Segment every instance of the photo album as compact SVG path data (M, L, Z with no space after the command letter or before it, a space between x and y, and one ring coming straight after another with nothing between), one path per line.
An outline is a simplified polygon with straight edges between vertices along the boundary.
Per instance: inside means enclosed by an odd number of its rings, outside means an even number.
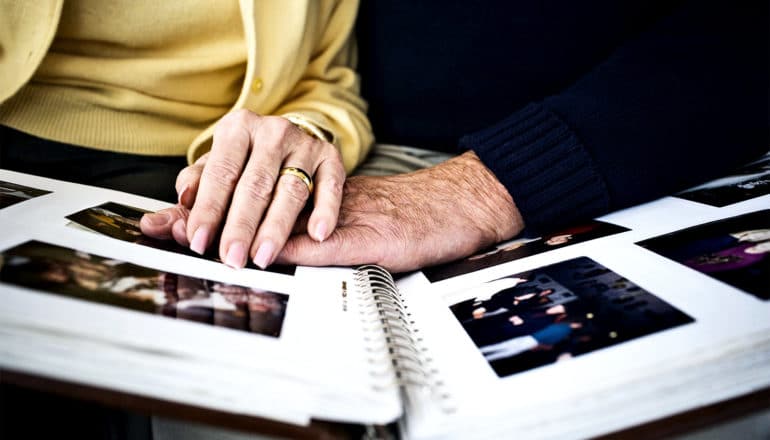
M607 434L770 387L770 176L767 157L731 175L681 193L537 236L520 236L463 259L409 273L393 274L374 264L355 268L287 266L229 268L214 253L199 255L175 243L142 236L138 223L143 213L164 208L166 203L120 192L0 170L0 370L195 407L297 425L316 420L373 425L396 424L404 438L500 438L514 433L529 438L588 437Z

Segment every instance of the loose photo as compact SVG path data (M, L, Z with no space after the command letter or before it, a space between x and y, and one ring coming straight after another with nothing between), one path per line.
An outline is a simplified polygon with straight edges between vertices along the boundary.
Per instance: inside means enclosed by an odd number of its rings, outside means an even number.
M587 223L558 230L540 236L519 238L498 244L491 248L457 261L424 269L423 272L430 282L436 282L476 271L574 244L627 231L630 229L608 223L594 220Z
M762 300L766 301L770 299L770 210L763 210L692 227L636 243L654 252L704 274L742 290Z
M580 257L489 282L473 289L476 295L449 306L452 312L497 375L503 377L559 362L692 322L692 318L617 273L586 257Z
M205 259L220 262L216 250L218 246L215 242L204 255L200 255L181 245L172 240L161 240L149 237L142 233L139 224L141 217L149 211L112 202L109 202L77 212L67 217L74 225L104 235L121 240L167 251ZM283 265L270 265L265 271L290 275L294 275L297 266ZM247 261L247 267L260 270L251 261Z
M289 299L289 295L165 272L64 247L36 241L30 241L0 253L0 282L73 298L167 317L275 337L280 336Z
M770 194L770 153L759 160L743 167L733 175L712 181L677 194L677 197L717 207L722 207L768 194Z
M0 209L40 196L51 193L51 191L37 189L5 181L0 181Z

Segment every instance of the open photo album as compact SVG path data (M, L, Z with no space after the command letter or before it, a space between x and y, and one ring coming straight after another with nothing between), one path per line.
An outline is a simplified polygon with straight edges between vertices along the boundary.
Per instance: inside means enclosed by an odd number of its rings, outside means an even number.
M464 259L406 274L391 274L379 266L228 268L213 255L198 255L177 244L143 237L137 224L142 214L168 205L135 195L0 170L0 371L10 371L227 413L302 425L318 419L379 426L396 422L405 438L500 438L515 433L526 438L590 437L608 433L770 387L770 197L760 179L764 162L758 162L741 177L720 179L712 184L538 236L521 236ZM719 190L724 183L744 185L737 190Z

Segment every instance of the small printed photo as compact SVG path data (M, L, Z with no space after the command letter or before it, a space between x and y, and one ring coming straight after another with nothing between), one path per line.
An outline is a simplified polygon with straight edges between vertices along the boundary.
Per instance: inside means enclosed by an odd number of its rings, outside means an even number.
M165 272L42 242L30 241L0 253L0 282L73 298L183 320L275 337L280 336L288 302L288 295Z
M0 181L0 209L16 204L20 202L51 193L51 191L37 189L5 181Z
M770 193L770 153L761 159L745 166L738 170L734 175L712 181L677 194L677 197L717 207L722 207L765 195Z
M628 231L629 229L609 223L594 220L587 223L554 231L538 237L524 237L501 243L479 253L463 259L440 265L423 269L425 275L431 283L440 281L495 266L515 260L527 257L574 244L619 233Z
M108 202L94 207L83 210L67 216L74 226L82 228L117 239L157 249L214 261L221 262L216 253L218 247L216 243L210 246L210 250L202 256L179 244L172 240L161 240L149 237L142 233L139 224L141 217L149 211L112 202ZM271 265L265 271L290 275L294 275L297 266L281 265ZM253 262L249 261L247 267L260 270Z
M744 291L764 301L770 300L770 210L762 210L692 227L636 243L636 244L697 271Z
M692 322L692 318L613 271L586 257L580 257L485 283L471 290L474 296L449 306L451 311L498 376L503 377L559 362Z
M111 202L80 211L66 217L75 224L97 233L128 242L144 244L153 247L167 245L165 241L152 239L143 235L140 229L139 222L142 216L149 211L127 206Z

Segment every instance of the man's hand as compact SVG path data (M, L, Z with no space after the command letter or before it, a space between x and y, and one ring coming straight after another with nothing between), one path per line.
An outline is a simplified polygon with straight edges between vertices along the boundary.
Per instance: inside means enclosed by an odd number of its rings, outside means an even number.
M156 238L171 238L201 254L219 237L219 254L222 261L233 267L243 267L249 257L262 269L272 263L291 233L297 219L311 194L304 182L294 175L278 175L282 167L297 167L309 173L315 179L314 206L308 222L304 221L305 231L316 240L325 240L337 223L345 174L340 154L335 146L310 136L284 118L275 116L260 116L243 109L227 115L216 125L211 151L180 172L176 184L180 203L174 207L144 216L140 223L143 233Z
M523 229L523 220L509 193L473 152L468 152L439 165L409 174L384 177L352 177L346 181L337 229L323 243L313 239L306 234L295 235L289 239L276 261L283 263L318 266L335 265L353 265L375 263L395 272L407 271L460 258L489 245L512 237Z

